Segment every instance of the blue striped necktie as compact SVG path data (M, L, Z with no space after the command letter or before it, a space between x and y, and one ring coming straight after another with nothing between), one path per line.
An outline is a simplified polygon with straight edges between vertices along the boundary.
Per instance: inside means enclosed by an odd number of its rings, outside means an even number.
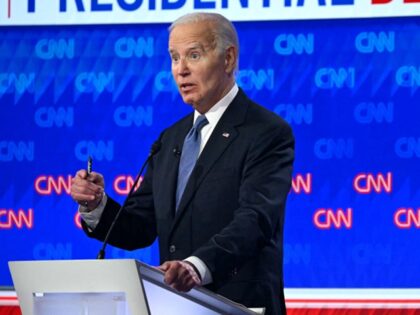
M199 155L200 149L201 139L201 135L200 131L208 122L207 118L203 115L200 115L196 120L192 128L187 135L185 139L183 144L179 167L178 173L178 177L176 197L176 209L178 209L179 204L187 183L191 173L195 165Z

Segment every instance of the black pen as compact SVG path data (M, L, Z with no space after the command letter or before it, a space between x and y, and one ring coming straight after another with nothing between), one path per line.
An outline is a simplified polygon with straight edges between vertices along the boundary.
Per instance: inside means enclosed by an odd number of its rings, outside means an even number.
M87 166L87 172L88 178L89 176L92 172L92 157L90 156L88 157Z
M88 157L87 166L87 178L88 178L92 171L92 157L90 156ZM88 201L84 201L83 204L86 207L88 207Z

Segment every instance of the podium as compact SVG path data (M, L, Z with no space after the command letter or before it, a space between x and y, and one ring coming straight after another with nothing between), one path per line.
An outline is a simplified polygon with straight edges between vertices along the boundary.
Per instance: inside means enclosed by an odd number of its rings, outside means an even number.
M258 314L242 306L203 288L197 287L186 293L179 292L166 285L163 280L162 272L144 263L131 259L121 260L69 260L47 261L19 261L9 262L9 266L23 315L179 315L214 315L218 314L247 315Z

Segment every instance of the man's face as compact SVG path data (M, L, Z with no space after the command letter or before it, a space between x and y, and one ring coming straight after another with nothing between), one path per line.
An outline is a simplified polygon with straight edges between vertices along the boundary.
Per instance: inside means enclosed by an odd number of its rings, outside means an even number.
M228 92L231 87L232 76L227 69L225 59L225 54L218 51L213 36L209 30L212 26L209 22L197 22L177 26L171 31L169 39L169 50L172 62L172 73L184 102L190 104L201 113L205 113L223 97Z

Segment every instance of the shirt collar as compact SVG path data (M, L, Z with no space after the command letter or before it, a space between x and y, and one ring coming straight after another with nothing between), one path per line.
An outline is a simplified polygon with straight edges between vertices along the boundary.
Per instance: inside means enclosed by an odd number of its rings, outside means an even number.
M235 83L234 85L228 93L205 113L205 115L208 121L210 126L215 126L218 122L225 111L231 103L237 94L239 90L239 86ZM195 110L194 115L194 122L196 121L197 117L201 115L198 111Z

